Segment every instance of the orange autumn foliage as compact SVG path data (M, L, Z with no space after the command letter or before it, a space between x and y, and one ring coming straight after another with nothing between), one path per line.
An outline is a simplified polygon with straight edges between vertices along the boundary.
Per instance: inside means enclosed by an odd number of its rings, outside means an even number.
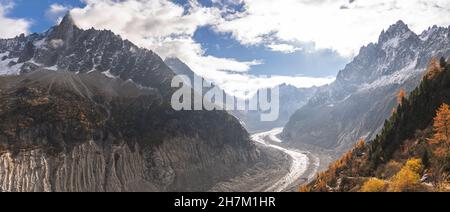
M328 190L327 186L328 188L327 182L328 180L329 182L330 178L325 172L319 174L317 180L314 190L322 192L327 192ZM305 189L302 190L306 190L306 187Z
M366 143L364 139L361 139L361 141L360 139L354 148L354 150L359 150L363 148L364 148Z
M445 104L442 104L440 108L438 110L435 119L434 117L434 122L433 127L434 135L432 139L431 138L431 143L436 144L442 143L446 145L450 144L450 114L449 105Z
M382 192L386 191L388 183L383 180L382 180L375 178L371 178L363 184L362 189L361 187L360 192Z
M402 105L403 99L406 98L407 94L405 90L404 89L400 89L399 93L397 95L397 101L398 105Z
M423 168L422 161L419 159L411 159L409 160L408 160L404 167L394 176L391 178L389 186L388 191L393 192L400 192L417 191L417 190L420 185L420 172L421 172Z
M330 165L329 169L334 173L336 173L340 170L346 166L353 156L353 152L348 152L342 156L341 159L340 159L331 165Z
M299 189L299 192L306 193L311 192L312 191L311 187L310 187L306 185L305 186L301 186Z
M449 156L449 152L448 148L444 147L438 147L434 152L435 155L439 158L446 158L447 156L448 154Z
M411 159L407 161L404 167L405 168L410 170L416 173L420 173L423 169L423 165L421 160L419 159Z
M432 58L432 59L430 63L426 72L426 78L429 79L434 79L442 70L440 66L440 62L436 58Z
M398 173L396 174L392 180L388 191L393 192L405 192L414 191L419 184L420 176L420 175L408 169L403 169Z

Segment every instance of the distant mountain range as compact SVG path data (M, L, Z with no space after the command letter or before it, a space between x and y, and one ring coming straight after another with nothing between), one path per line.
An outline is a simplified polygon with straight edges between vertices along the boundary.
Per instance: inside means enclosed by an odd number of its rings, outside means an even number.
M238 118L248 131L253 132L262 131L284 126L288 121L293 113L307 103L309 99L313 96L318 89L317 87L305 88L299 88L285 84L279 85L280 103L279 117L277 120L268 122L261 121L261 114L268 112L259 110L255 111L249 110L229 110L228 112ZM194 79L194 77L203 78L198 75L186 64L178 58L167 58L165 62L176 74L187 76L192 83ZM204 93L208 90L204 90L202 92ZM249 98L256 98L254 96Z
M437 27L435 26L418 35L411 31L404 22L400 21L382 32L377 43L372 43L361 48L359 54L339 73L335 82L327 86L321 87L305 106L298 110L290 119L284 130L282 137L292 145L305 144L317 146L327 149L336 150L341 154L347 151L361 138L368 140L374 139L381 129L385 120L392 114L392 110L397 104L396 97L400 90L412 91L419 83L430 60L434 57L450 57L450 28Z

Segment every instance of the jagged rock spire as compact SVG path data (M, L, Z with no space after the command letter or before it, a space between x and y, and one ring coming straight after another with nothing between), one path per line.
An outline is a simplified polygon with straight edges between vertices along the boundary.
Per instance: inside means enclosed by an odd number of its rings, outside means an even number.
M70 13L69 11L63 18L59 25L60 26L75 26L75 23L71 14Z
M412 32L406 24L401 20L399 20L399 21L392 25L385 31L382 32L379 38L379 42L377 43L382 43L390 39L406 33Z
M61 39L65 41L70 41L70 40L73 36L74 33L78 30L79 30L77 26L76 26L72 16L71 16L70 12L66 14L60 23L60 24L54 27L50 36L53 39Z

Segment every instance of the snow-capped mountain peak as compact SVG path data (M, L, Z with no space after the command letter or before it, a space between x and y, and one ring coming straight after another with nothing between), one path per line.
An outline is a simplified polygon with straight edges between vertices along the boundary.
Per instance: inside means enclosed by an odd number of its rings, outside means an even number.
M383 29L383 31L380 36L378 42L380 44L382 44L396 38L405 36L405 34L414 34L404 22L400 20L396 24L392 25L385 31Z
M0 39L0 55L2 53L0 74L14 74L27 73L42 69L63 71L67 71L75 73L90 73L95 71L107 74L108 77L120 78L124 80L132 79L135 82L143 86L157 88L163 85L170 87L170 81L173 77L173 73L160 57L153 52L139 47L108 30L97 30L93 29L85 30L78 28L70 14L68 14L62 20L59 25L53 27L45 33L33 34L26 36L22 35L11 39Z
M361 138L371 139L375 136L386 118L392 113L392 109L396 106L396 96L400 89L410 91L418 85L431 59L450 56L450 27L448 28L434 26L419 36L409 29L407 25L400 21L381 33L378 43L370 44L362 48L359 54L339 73L335 82L316 93L311 99L308 104L295 113L285 128L284 136L294 142L297 141L329 148L339 148L345 150Z

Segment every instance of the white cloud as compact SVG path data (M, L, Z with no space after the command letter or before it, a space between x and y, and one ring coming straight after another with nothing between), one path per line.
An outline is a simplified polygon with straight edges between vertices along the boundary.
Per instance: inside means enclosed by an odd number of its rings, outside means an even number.
M242 0L245 4L245 11L227 16L220 24L214 25L217 32L231 32L234 38L245 45L273 45L272 40L303 43L313 42L316 49L334 49L342 55L351 57L358 51L360 47L376 40L381 31L397 21L402 20L410 26L415 32L419 33L433 25L450 26L450 1L446 0L357 0L353 1L345 0L282 0L278 1L268 0Z
M302 50L302 48L296 47L292 45L286 44L277 44L273 43L275 44L270 44L266 46L273 51L277 52L288 53L293 53L297 51Z
M22 33L27 33L29 32L29 28L31 24L28 20L22 19L16 19L7 17L9 13L14 6L14 5L13 1L5 0L0 2L0 38L9 38L14 37Z
M319 78L299 76L291 77L293 76L257 76L245 74L232 74L218 73L219 75L215 78L218 85L228 93L236 96L242 98L246 98L250 97L254 95L258 89L267 88L272 88L279 85L284 84L291 85L300 88L306 88L316 86L320 86L324 85L329 84L335 80L335 78L329 77Z
M69 6L62 5L60 4L55 3L51 5L50 5L49 9L46 12L45 16L51 20L53 20L57 23L59 23L62 19L62 17L72 8Z
M262 64L262 61L257 60L251 61L239 61L233 58L222 58L206 55L200 43L193 40L194 34L199 27L217 24L221 18L222 9L216 8L208 8L200 6L196 1L189 1L188 9L182 6L166 0L126 0L122 1L108 0L83 0L87 6L83 8L75 8L71 9L71 14L78 26L86 29L92 27L99 29L109 29L127 39L140 46L153 50L162 57L177 57L185 62L200 75L204 76L216 82L220 81L221 76L230 76L230 71L236 73L241 73L249 71L252 66Z
M203 46L192 38L199 27L210 26L218 33L229 33L243 45L262 45L273 51L291 53L301 50L308 51L327 49L335 50L343 56L352 57L362 46L375 41L382 30L401 19L418 33L434 24L444 26L450 24L448 13L450 6L450 0L373 0L369 1L359 0L282 0L278 1L268 0L212 0L212 7L201 6L196 0L189 0L187 5L183 6L167 0L81 0L87 5L83 8L72 8L71 12L78 25L83 28L109 29L140 46L153 50L163 57L178 57L189 65L193 70L229 91L246 87L253 91L257 87L285 83L297 85L301 84L309 86L325 84L331 80L327 78L308 78L272 77L268 79L245 74L252 66L261 64L265 61L239 61L233 58L220 58L205 54ZM54 11L63 11L66 7L54 7ZM240 4L245 5L237 11L234 6Z

